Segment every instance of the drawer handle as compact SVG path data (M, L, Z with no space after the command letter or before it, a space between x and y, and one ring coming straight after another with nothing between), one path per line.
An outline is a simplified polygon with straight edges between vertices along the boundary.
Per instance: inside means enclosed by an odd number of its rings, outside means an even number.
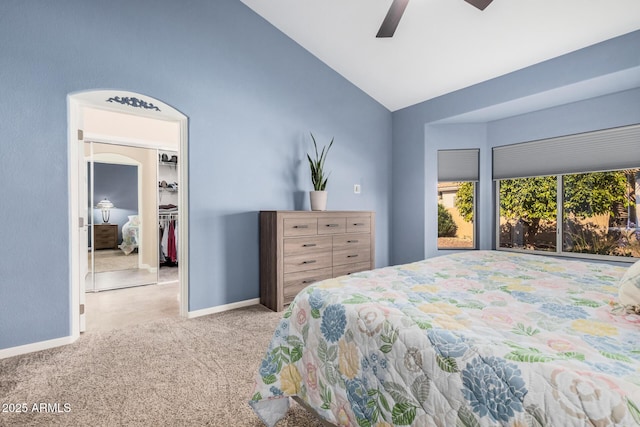
M354 223L351 225L356 226L363 226L366 224L362 223Z
M347 258L353 258L358 257L358 254L355 254L351 255L347 255Z
M301 246L306 247L314 247L318 245L316 244L304 244Z
M347 243L357 243L360 241L358 240L347 240Z
M293 228L308 228L308 225L294 225Z
M337 227L340 225L338 224L326 224L327 227Z
M306 261L303 261L302 264L309 264L316 263L316 260L310 260Z
M314 280L304 280L303 279L302 284L314 283Z

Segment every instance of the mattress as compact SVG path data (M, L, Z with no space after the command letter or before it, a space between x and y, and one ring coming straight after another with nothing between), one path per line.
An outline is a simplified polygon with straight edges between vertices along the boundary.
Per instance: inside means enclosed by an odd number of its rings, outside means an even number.
M624 426L640 424L640 316L627 313L616 304L618 283L626 268L614 265L500 251L468 251L322 281L305 288L290 305L276 329L256 374L256 384L249 403L266 425L272 426L286 414L291 396L301 399L323 419L335 425L369 426L382 425L457 426Z

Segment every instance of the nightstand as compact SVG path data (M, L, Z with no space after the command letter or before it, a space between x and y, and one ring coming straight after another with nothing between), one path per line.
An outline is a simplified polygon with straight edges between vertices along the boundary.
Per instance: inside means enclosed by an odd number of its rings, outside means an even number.
M112 224L104 223L102 224L94 224L94 244L93 246L95 250L102 249L118 249L118 224Z

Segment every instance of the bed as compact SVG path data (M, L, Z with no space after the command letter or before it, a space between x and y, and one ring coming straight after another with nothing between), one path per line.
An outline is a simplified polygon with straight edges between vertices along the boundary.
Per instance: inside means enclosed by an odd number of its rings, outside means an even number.
M422 426L627 426L640 424L640 316L628 312L617 302L619 282L628 268L607 264L498 251L468 251L317 282L303 290L290 305L277 327L256 376L256 384L249 403L264 423L271 427L286 414L292 396L311 408L323 419L334 425L367 426L409 425Z
M137 248L138 248L139 242L140 224L140 220L138 215L130 215L127 222L122 226L122 235L123 239L119 247L127 256Z

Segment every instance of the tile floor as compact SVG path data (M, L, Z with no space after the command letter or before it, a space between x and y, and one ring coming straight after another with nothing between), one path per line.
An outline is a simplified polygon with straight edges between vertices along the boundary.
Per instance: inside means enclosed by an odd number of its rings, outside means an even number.
M95 331L107 331L115 329L134 327L138 324L167 317L179 317L179 283L176 281L171 283L156 284L98 292L90 292L86 294L85 308L86 316L86 334Z

